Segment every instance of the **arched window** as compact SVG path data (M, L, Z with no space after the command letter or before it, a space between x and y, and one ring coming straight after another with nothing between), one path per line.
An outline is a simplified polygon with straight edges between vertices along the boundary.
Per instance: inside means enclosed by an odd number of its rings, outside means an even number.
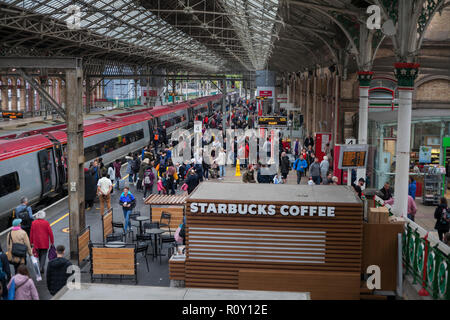
M369 111L373 112L388 111L392 111L398 108L398 95L397 82L391 79L385 78L374 78L371 82L369 93Z

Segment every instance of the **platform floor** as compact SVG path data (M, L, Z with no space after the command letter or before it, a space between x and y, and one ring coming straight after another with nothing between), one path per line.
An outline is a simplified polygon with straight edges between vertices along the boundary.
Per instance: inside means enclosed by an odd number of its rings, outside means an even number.
M82 284L80 290L70 290L65 287L58 294L53 297L53 300L310 300L310 293L294 292L261 291L247 290L228 290L181 288L171 288L154 286L150 288L149 287L122 285L100 284Z

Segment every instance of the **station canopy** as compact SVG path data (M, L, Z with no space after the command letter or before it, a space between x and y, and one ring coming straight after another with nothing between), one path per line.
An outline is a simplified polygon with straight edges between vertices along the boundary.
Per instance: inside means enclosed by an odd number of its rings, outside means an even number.
M122 70L113 73L133 72L145 65L170 71L199 71L203 73L235 72L242 73L266 69L282 72L294 72L314 69L317 65L332 66L342 59L343 53L358 54L359 25L366 23L368 17L366 10L371 4L380 3L395 14L397 1L353 0L44 0L0 0L0 55L71 56L80 56L93 66L106 62ZM392 47L391 40L384 37L379 30L374 33L374 42ZM385 67L392 69L390 61ZM350 66L355 62L350 58Z

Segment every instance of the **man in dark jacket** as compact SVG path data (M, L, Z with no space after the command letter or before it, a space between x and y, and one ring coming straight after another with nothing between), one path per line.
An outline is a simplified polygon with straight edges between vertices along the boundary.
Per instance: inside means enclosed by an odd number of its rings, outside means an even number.
M312 135L307 135L309 136L305 139L304 144L304 146L303 147L307 149L308 149L309 146L314 147L314 139L310 136Z
M282 152L281 155L281 171L283 183L284 184L286 183L287 177L290 170L290 161L285 152Z
M0 298L6 301L8 294L7 284L9 283L11 277L10 266L7 256L2 250L1 245L0 247L0 265L1 263L0 272L0 284L2 288Z
M97 192L97 185L95 177L95 173L93 170L85 169L85 204L86 208L90 208L93 207Z
M381 193L380 198L384 200L384 201L388 200L392 198L392 193L393 193L391 188L390 187L390 183L388 182L386 182L383 187L383 188L378 191Z
M188 185L188 189L187 190L189 195L199 184L199 180L198 176L194 170L190 170L188 174L188 179L187 177L186 184Z
M72 265L70 261L64 258L65 248L62 244L56 247L57 257L53 260L49 261L47 268L47 272L46 277L48 290L52 296L54 295L62 288L67 284L67 280L71 274L67 273L68 267Z

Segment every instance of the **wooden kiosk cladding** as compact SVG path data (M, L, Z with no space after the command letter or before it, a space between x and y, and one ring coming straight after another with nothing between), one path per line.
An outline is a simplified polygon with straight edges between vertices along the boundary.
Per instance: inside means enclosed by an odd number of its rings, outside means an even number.
M91 240L90 233L90 226L88 226L83 230L81 231L77 238L78 252L78 266L80 266L82 262L88 258L90 253L89 248L89 244Z
M185 278L186 287L218 288L256 290L281 290L279 283L284 283L284 291L309 291L313 299L359 299L362 254L363 212L362 203L350 187L344 186L304 186L224 183L210 183L206 182L199 185L186 201L186 216L187 220ZM252 205L274 205L275 214L211 213L191 210L191 203L205 203L219 205L238 204L242 213ZM326 207L334 208L334 215L318 216L317 212L310 217L308 213L303 216L282 215L280 211L283 205L286 213L291 206L303 207ZM342 290L334 290L343 283L348 283Z

